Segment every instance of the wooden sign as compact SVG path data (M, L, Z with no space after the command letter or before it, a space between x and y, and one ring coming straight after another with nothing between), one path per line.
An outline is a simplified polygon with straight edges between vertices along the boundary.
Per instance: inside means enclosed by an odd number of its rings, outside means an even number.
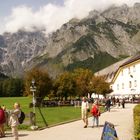
M117 134L115 128L113 124L108 122L105 122L102 134L101 139L102 140L118 140Z

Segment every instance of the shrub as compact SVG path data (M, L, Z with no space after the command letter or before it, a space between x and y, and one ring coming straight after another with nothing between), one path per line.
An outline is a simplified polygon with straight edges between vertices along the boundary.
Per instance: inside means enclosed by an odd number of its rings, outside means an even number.
M140 105L137 105L134 109L134 132L135 140L140 140Z

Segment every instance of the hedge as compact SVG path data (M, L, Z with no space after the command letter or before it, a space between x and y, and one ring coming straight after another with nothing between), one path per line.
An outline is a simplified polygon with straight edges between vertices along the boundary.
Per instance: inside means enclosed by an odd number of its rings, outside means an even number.
M135 106L134 111L134 134L135 140L140 140L140 105L136 105L138 106Z

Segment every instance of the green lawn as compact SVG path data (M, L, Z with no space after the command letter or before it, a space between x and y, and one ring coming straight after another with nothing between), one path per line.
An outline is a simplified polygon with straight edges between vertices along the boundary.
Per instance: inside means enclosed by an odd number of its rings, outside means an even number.
M81 118L80 109L80 107L48 107L44 107L46 108L41 108L41 111L46 121L49 126L68 121L79 119ZM33 102L32 101L32 98L26 97L10 97L8 98L0 98L0 106L5 105L8 110L9 110L13 109L13 105L15 102L19 102L23 111L26 113L24 114L29 114L30 111L33 111L33 108L29 108L29 103ZM39 127L45 127L45 124L42 118L40 112L39 114L39 110L36 106L36 122ZM23 124L19 126L21 127L19 128L24 129L28 129L29 125L29 119L27 116Z
M80 119L81 115L80 114L80 108L70 107L44 107L46 108L41 108L41 111L46 121L49 126L52 125L75 119ZM29 103L32 102L32 98L26 97L10 97L8 98L0 98L0 105L5 105L8 110L9 110L13 109L13 105L15 102L19 102L23 111L26 113L24 114L29 114L30 111L34 111L33 110L32 108L29 108ZM36 108L36 121L38 126L40 127L44 127L45 125L45 124L42 118L38 108ZM24 126L22 123L21 128L27 128L28 126L24 124ZM25 123L27 123L29 122L29 118L26 118L25 121Z

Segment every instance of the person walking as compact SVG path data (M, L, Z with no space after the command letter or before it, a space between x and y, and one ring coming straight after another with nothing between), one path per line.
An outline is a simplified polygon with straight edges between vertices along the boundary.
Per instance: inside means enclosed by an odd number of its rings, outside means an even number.
M14 105L14 109L11 114L9 121L9 125L10 125L12 130L12 134L15 138L15 140L19 140L18 135L18 127L19 123L18 119L21 113L20 108L20 104L19 103L15 103Z
M95 101L92 106L91 113L93 117L93 122L92 129L95 125L95 121L96 123L97 128L99 125L99 120L100 112L98 102L99 101Z
M120 106L120 99L118 97L116 101L117 105L117 108L121 107Z
M6 122L5 113L4 111L1 107L1 105L0 108L0 138L1 138L5 136L4 126L5 120Z
M122 108L125 108L125 99L123 98L121 102L122 106Z
M85 96L84 98L83 96L82 100L81 111L81 116L83 121L85 125L84 124L84 128L87 128L88 124L88 116L89 104Z
M9 114L8 110L7 110L5 105L3 105L2 108L5 114L5 124L8 128L8 124Z
M105 104L106 110L110 112L111 102L111 101L108 97Z

